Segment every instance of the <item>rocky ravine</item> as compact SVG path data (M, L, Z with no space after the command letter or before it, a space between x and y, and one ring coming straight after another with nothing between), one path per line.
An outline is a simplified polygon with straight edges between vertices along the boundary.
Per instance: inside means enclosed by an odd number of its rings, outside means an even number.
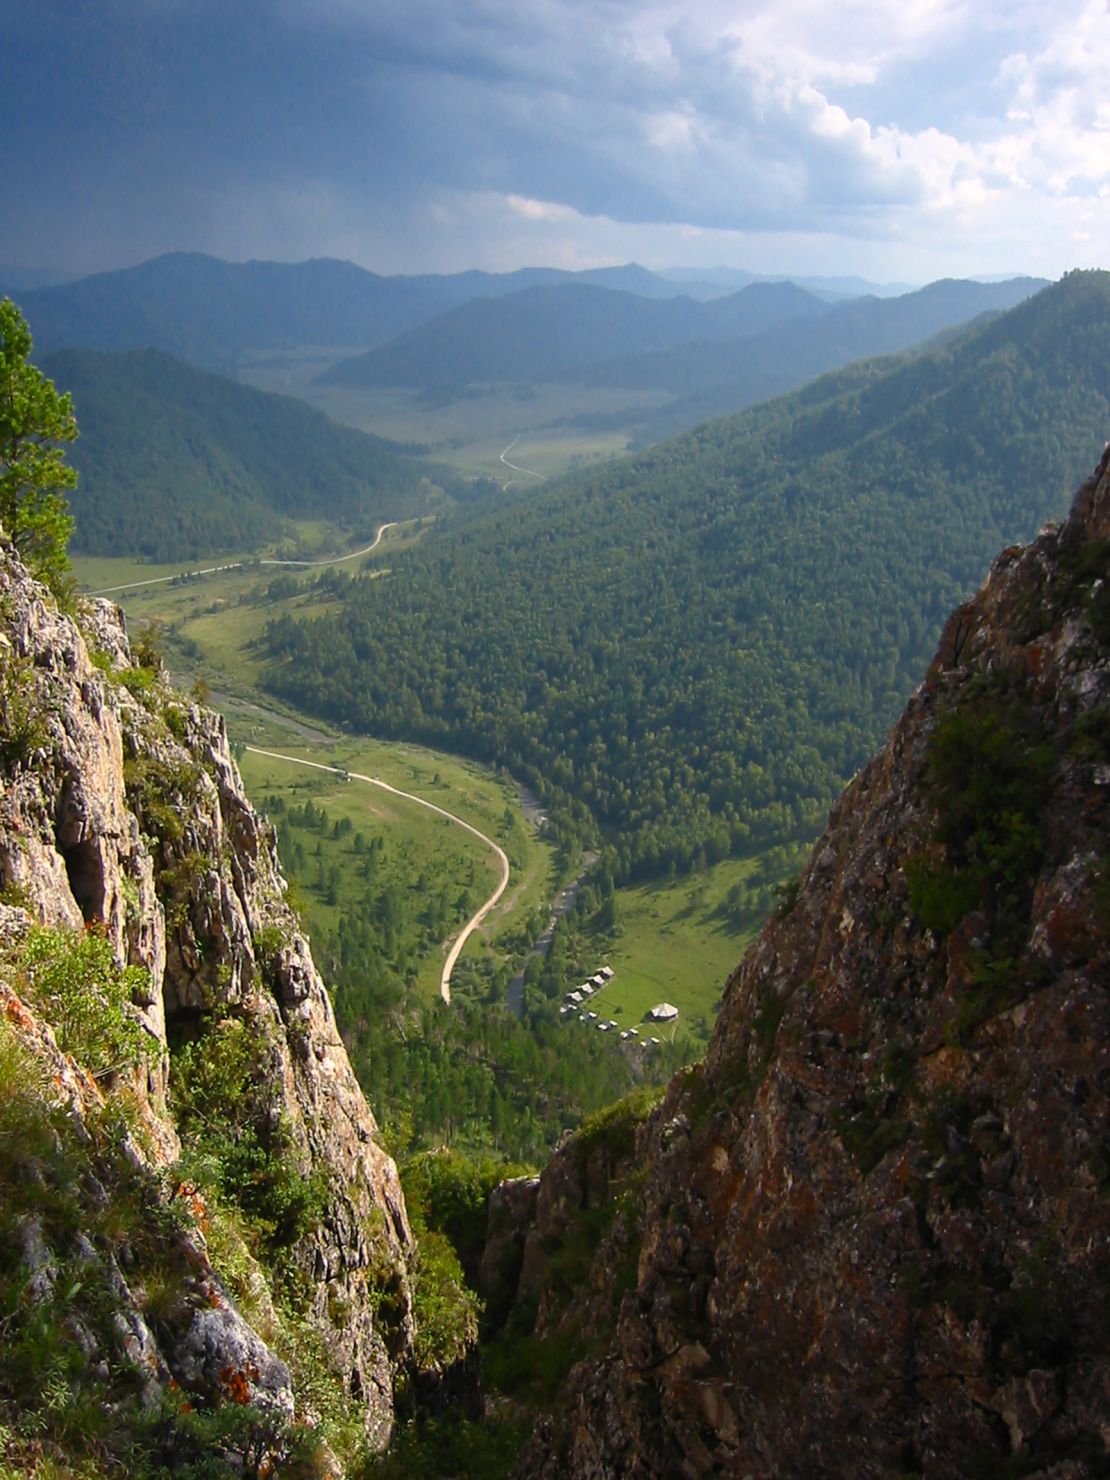
M558 1415L534 1436L517 1473L555 1477L1105 1475L1110 1421L1110 450L1063 526L999 557L982 591L950 619L934 663L881 752L844 792L799 882L731 978L706 1063L674 1080L662 1103L621 1143L571 1140L534 1185L501 1193L534 1222L501 1263L519 1283L517 1309L537 1309L536 1332L578 1334L580 1360L563 1384ZM590 1227L603 1229L599 1247L566 1287L567 1258Z
M4 888L0 1005L3 1017L67 1114L65 1135L90 1148L87 1184L79 1178L72 1195L101 1229L102 1171L130 1167L159 1229L158 1288L173 1280L173 1296L155 1300L151 1272L135 1252L136 1233L88 1236L48 1198L32 1199L16 1231L28 1269L47 1291L76 1256L91 1262L116 1295L107 1337L73 1322L93 1368L114 1374L123 1362L138 1371L149 1401L180 1388L195 1407L228 1398L295 1414L291 1371L268 1347L275 1296L307 1326L340 1388L360 1401L371 1445L384 1445L394 1420L394 1376L411 1362L410 1233L395 1165L378 1144L375 1123L350 1068L324 987L285 898L272 834L245 799L220 719L173 693L156 672L137 663L116 609L103 600L84 609L80 631L27 576L6 544L0 551L0 880ZM217 1041L225 1058L209 1060L207 1073L231 1064L252 1110L248 1133L279 1149L287 1177L279 1189L297 1212L297 1183L313 1188L312 1216L272 1228L274 1255L265 1271L239 1246L239 1283L253 1291L248 1322L238 1297L209 1254L203 1196L168 1173L182 1148L169 1094L171 1051ZM133 999L147 1036L144 1069L94 1078L59 1048L47 1013L28 991L19 951L33 923L104 932L119 962L142 967L146 985ZM105 1151L106 1090L125 1090L131 1118ZM227 1109L204 1101L203 1079L191 1105L194 1125ZM295 1416L312 1425L311 1404Z

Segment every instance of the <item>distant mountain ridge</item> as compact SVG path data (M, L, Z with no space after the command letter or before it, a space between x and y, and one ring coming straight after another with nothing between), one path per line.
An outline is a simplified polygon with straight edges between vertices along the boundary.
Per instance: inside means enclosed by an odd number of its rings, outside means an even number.
M973 588L995 548L1029 536L1064 504L1110 425L1110 273L1077 273L929 352L875 360L842 369L781 400L700 427L643 455L513 498L429 539L396 566L390 582L355 582L342 606L314 622L276 621L270 630L272 690L372 733L436 743L505 765L556 805L588 810L615 841L617 877L645 877L813 833L843 781L876 743L912 687L949 609Z
M476 298L365 354L339 362L317 377L317 383L359 386L401 386L428 389L507 380L543 381L560 375L569 378L617 352L626 355L666 350L695 341L744 339L786 322L817 318L829 311L828 305L791 283L755 284L705 304L686 297L657 301L583 283L532 287L502 298Z
M233 370L245 352L312 345L367 349L475 297L497 296L564 282L591 283L655 298L678 297L685 289L635 265L572 273L552 268L532 268L502 275L475 271L451 275L382 276L343 261L322 258L295 264L259 261L232 263L197 253L165 254L134 267L17 294L40 353L68 346L114 351L153 346L208 369Z
M182 363L157 349L111 354L85 350L64 350L41 359L43 371L73 396L81 434L68 455L80 477L70 501L76 522L73 549L100 555L136 555L159 561L196 558L221 552L255 549L281 535L286 518L323 518L372 533L375 523L424 512L444 496L444 481L457 492L462 487L452 473L406 458L384 440L337 424L300 401L264 393Z
M715 416L727 415L791 390L824 373L856 360L902 351L986 313L1010 309L1048 285L1044 279L1018 278L994 284L945 279L900 297L859 299L829 307L818 323L789 318L744 342L692 342L672 349L596 364L574 378L582 384L670 390L678 399L654 414L638 440L640 444L661 439Z
M706 303L683 298L655 302L582 284L532 288L500 298L477 298L375 348L331 366L316 377L316 384L369 388L405 388L441 392L482 384L559 381L573 385L670 392L675 401L647 413L633 435L640 447L718 415L729 414L792 389L853 360L901 351L985 313L1011 308L1047 284L1043 280L1023 278L992 284L946 279L900 297L856 299L833 305L791 282L757 283Z

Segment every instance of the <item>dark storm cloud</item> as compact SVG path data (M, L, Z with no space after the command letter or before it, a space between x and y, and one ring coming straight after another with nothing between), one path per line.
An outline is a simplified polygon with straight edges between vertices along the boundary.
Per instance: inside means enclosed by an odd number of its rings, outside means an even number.
M177 246L265 256L352 250L351 243L411 236L414 250L450 200L521 197L612 221L670 223L703 228L880 234L927 230L930 220L1039 183L1060 197L1061 152L1074 152L1075 118L1051 114L1053 98L1076 95L1077 57L1104 46L1097 4L1071 0L1073 46L1002 35L991 0L974 10L957 0L699 0L686 5L625 0L218 0L11 0L0 15L0 198L5 208L0 259L109 264ZM1016 90L1033 98L1026 126L1005 117Z

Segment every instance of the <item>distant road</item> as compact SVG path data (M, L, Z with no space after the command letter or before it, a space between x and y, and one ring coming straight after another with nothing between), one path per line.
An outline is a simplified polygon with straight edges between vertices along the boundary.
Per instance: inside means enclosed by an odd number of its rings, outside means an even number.
M545 482L545 476L532 470L508 462L507 454L519 443L520 435L519 433L501 453L499 459L507 468ZM507 491L515 480L509 479L502 487L502 491Z
M501 872L500 880L494 892L464 926L451 947L441 974L440 995L445 1002L451 1002L450 980L453 969L467 940L501 898L508 884L510 871L507 855L497 843L468 822L421 797L403 791L377 778L289 755L248 745L245 749L251 753L300 765L361 781L418 804L457 824L475 836L495 853L499 861Z
M185 578L242 569L253 565L311 567L330 565L358 558L375 550L380 543L386 530L397 526L398 521L391 521L380 526L373 542L367 546L346 555L320 560L287 560L272 558L231 563L189 571L178 572L172 575L131 582L90 592L89 595L105 595Z

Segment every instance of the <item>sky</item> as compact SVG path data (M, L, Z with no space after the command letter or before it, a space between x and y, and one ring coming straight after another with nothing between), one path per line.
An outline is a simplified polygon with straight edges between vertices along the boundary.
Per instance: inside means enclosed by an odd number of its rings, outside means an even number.
M876 281L920 283L940 277L1029 273L1055 277L1073 267L1110 266L1110 0L547 0L4 0L0 17L0 264L73 275L130 265L169 250L196 250L233 260L339 257L383 273L560 266L572 269L635 261L650 267L727 265L761 273L858 274Z

